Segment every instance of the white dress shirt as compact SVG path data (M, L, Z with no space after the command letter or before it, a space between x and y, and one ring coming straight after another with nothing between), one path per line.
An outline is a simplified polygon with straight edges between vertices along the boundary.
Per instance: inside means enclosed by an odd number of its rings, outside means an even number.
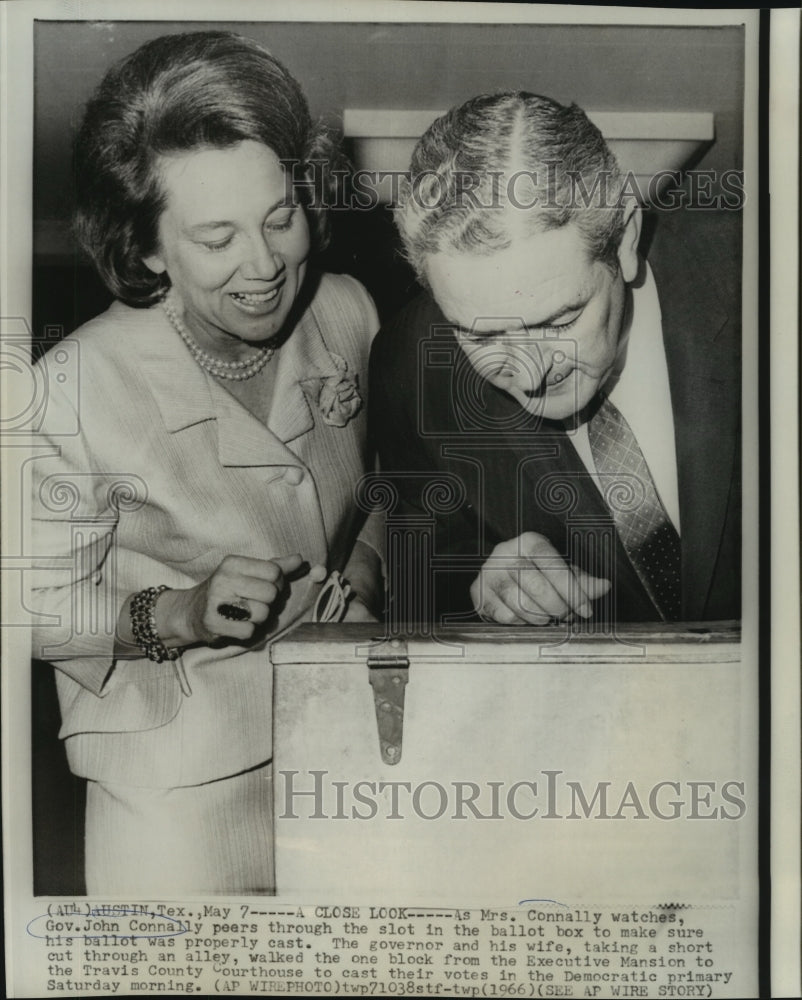
M645 264L645 280L640 287L631 286L631 318L622 340L615 371L606 384L607 395L630 425L650 470L656 489L666 511L675 528L680 531L679 502L673 412L671 403L667 365L663 341L661 314L656 285L650 267ZM592 456L588 435L588 424L584 423L568 434L582 461L599 487L598 475Z

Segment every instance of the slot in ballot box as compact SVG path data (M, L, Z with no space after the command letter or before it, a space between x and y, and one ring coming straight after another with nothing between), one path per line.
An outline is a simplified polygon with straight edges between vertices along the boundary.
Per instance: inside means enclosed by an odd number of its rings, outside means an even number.
M653 901L735 899L745 871L752 872L756 813L756 668L742 661L737 627L705 624L656 627L626 626L613 635L554 628L468 628L383 638L380 625L304 625L274 645L274 774L277 892L300 898L503 905L520 900L633 900L633 887Z

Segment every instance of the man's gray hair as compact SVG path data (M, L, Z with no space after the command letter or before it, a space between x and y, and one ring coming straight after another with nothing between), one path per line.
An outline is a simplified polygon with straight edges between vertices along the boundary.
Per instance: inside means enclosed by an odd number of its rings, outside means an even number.
M425 284L425 259L431 254L444 251L488 254L508 247L515 235L528 235L576 223L593 258L616 268L616 254L624 229L623 175L600 132L577 105L564 106L549 98L525 92L504 92L476 97L438 118L419 140L413 153L409 178L402 184L395 216L408 260Z

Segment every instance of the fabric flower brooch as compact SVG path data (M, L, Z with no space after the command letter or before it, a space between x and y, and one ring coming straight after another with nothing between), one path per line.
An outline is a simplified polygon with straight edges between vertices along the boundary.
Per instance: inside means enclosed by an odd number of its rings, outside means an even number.
M362 405L362 399L358 391L358 376L349 373L348 361L338 355L331 352L330 356L337 373L317 378L304 379L302 385L311 402L316 405L325 423L331 426L344 427L359 411Z

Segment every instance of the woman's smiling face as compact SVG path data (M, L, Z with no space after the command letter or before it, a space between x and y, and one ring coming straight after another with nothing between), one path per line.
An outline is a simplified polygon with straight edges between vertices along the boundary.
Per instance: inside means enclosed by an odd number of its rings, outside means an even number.
M153 272L168 274L175 303L194 337L204 347L218 353L248 354L247 347L272 338L281 331L303 282L310 248L309 228L302 208L294 203L284 169L271 149L249 139L229 148L209 148L162 157L158 167L166 204L159 221L159 251L144 261Z
M624 236L616 270L590 256L580 231L572 224L557 229L515 237L508 248L483 255L467 252L437 252L426 261L426 276L436 300L447 319L457 326L457 339L474 369L485 379L510 394L524 409L545 419L565 420L587 406L612 372L624 323L627 282L634 280L638 267L636 249Z

